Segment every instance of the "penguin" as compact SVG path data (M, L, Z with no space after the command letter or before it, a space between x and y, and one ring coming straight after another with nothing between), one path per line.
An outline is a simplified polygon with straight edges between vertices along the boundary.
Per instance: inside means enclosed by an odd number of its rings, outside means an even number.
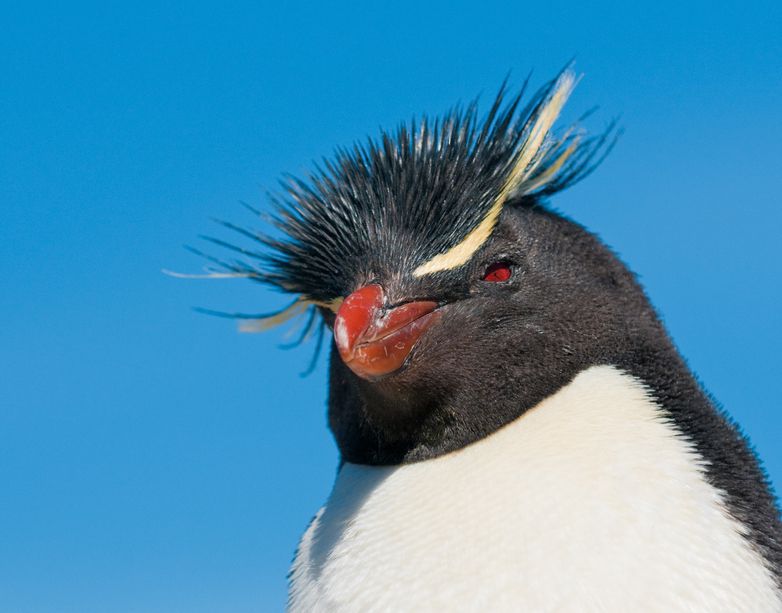
M277 204L275 236L233 227L263 245L260 250L242 249L248 260L224 262L221 274L251 278L294 296L290 307L269 316L245 315L244 329L259 330L308 312L307 333L317 329L330 339L328 422L341 456L332 492L301 538L289 575L289 611L782 611L782 522L770 484L746 438L701 386L674 345L635 275L593 233L549 207L549 198L584 178L599 165L616 140L616 126L589 138L577 124L561 131L554 126L578 79L570 67L532 94L508 95L504 84L484 118L473 104L438 118L404 125L364 144L338 151L305 181L293 181Z

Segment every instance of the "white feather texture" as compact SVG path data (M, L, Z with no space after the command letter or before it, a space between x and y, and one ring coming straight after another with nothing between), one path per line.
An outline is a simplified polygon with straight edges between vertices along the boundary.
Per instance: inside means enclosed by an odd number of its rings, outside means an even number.
M374 467L346 464L340 470L332 494L303 537L292 569L290 603L291 611L662 611L782 612L782 596L762 558L743 536L744 527L727 513L720 493L705 480L700 457L669 425L640 382L608 365L584 370L573 382L498 432L459 451L429 461L394 467Z

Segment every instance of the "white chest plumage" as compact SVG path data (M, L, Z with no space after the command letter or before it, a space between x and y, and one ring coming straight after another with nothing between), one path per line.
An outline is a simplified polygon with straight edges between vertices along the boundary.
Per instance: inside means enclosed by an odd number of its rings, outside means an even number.
M604 365L582 372L572 383L496 433L461 450L433 460L395 467L342 466L329 500L303 536L292 570L290 608L300 611L782 611L782 597L762 559L742 535L744 528L726 512L721 494L703 479L702 462L690 445L669 426L638 380Z

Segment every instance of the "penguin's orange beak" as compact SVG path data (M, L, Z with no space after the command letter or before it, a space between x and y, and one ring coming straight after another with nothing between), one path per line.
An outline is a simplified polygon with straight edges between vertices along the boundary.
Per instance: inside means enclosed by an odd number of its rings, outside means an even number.
M334 338L342 360L358 376L368 379L375 379L391 373L401 368L422 334L439 318L438 303L433 301L421 301L409 302L390 309L384 308L384 293L381 285L371 284L359 289L345 298L337 313L334 325Z

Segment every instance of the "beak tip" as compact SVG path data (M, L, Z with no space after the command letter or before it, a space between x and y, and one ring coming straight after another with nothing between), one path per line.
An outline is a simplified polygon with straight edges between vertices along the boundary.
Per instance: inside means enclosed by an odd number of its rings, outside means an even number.
M372 323L376 316L376 311L382 307L384 300L384 295L381 285L371 284L357 290L346 297L338 309L334 325L334 337L341 356L346 361L352 357L354 347L357 341Z

